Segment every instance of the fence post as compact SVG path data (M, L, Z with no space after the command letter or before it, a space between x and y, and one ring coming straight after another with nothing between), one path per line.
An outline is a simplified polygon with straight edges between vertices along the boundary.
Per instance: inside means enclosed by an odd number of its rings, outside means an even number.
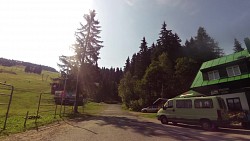
M4 124L3 130L7 129L6 128L6 125L8 117L10 107L12 99L13 92L14 88L15 87L11 86L11 92L9 101L7 110ZM10 86L10 85L9 84L9 86Z
M27 111L24 123L24 128L26 128L26 122L28 118L29 111Z
M38 107L37 111L36 120L35 118L35 123L37 123L37 120L39 112L40 107L41 97L43 93L41 93L39 99Z
M56 118L57 108L57 104L54 106L56 106L55 109L54 118Z

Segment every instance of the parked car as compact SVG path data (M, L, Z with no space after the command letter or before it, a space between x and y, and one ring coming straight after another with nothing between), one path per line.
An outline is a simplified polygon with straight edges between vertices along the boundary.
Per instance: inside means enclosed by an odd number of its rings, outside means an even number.
M169 99L163 107L158 111L157 116L161 123L166 124L171 121L175 126L178 123L192 124L197 125L201 125L202 128L206 130L212 130L218 128L216 127L224 126L228 126L229 124L229 118L224 100L222 98L215 96L208 96L204 97L199 97L179 98L175 98Z
M158 109L159 111L158 105L151 105L153 106L149 106L147 107L142 109L141 112L148 113L157 113Z
M73 92L56 91L55 91L54 98L55 104L59 105L63 104L61 105L74 105L75 101L75 93ZM77 103L78 106L82 106L83 104L83 97L84 96L80 95L79 96Z

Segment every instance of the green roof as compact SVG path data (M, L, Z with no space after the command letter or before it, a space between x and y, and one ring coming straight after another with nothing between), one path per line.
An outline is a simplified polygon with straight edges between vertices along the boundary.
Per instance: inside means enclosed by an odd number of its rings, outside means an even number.
M250 58L250 55L248 51L247 50L243 50L243 51L236 53L225 56L223 56L223 57L208 61L203 63L194 80L191 86L191 88L199 87L204 86L211 85L228 82L238 80L249 78L250 78L250 74L244 74L237 76L230 77L228 78L224 78L216 80L203 80L203 78L201 70L207 69L210 68L217 66L218 66L239 60L243 58Z
M248 51L247 50L243 50L243 51L228 55L224 56L223 57L208 61L203 63L200 69L201 70L217 66L228 63L238 60L239 60L240 57L250 57L250 55Z

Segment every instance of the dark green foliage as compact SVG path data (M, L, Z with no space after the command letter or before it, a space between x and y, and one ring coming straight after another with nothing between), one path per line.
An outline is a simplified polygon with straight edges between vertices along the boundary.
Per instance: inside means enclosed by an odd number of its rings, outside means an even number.
M34 66L28 65L26 66L24 71L27 73L32 73L41 74L42 70L42 66L36 65L35 66L33 65Z
M146 43L145 37L144 37L141 44L139 54L138 52L135 58L134 75L138 77L138 79L141 79L143 76L147 68L150 64L151 63L150 56L150 51L147 46L147 41Z
M131 67L130 62L130 58L128 57L125 64L124 68L124 72L128 72L130 69L130 65Z
M123 74L122 70L118 68L114 69L115 68L106 69L108 68L103 68L101 69L100 70L100 82L98 87L98 91L93 99L98 102L105 102L120 101L120 99L118 95L118 85Z
M197 61L197 63L201 65L204 62L213 59L218 58L224 55L223 50L218 46L218 42L217 42L207 34L206 30L202 27L199 27L197 34L198 35L194 38L191 38L190 41L186 41L185 44L184 50L185 56L186 56L193 59Z
M245 49L243 48L242 48L241 44L235 37L234 42L234 49L233 49L235 53L238 52L243 51Z
M244 41L248 51L250 52L250 39L249 38L245 38Z
M165 22L164 22L161 29L157 43L148 48L145 38L142 40L139 52L133 55L131 60L127 59L124 69L125 73L124 77L121 79L119 87L119 96L121 96L123 102L126 107L132 110L139 111L143 107L147 106L152 105L155 100L161 97L164 98L171 98L176 96L183 92L188 91L193 80L202 62L217 58L223 55L223 51L219 47L217 42L207 34L205 29L201 27L198 29L197 36L186 41L184 46L182 47L180 43L181 41L177 34L172 32L172 30L168 30Z
M181 41L179 37L176 33L172 33L172 30L167 30L167 26L165 22L164 22L162 26L161 30L159 34L160 35L158 41L157 39L157 43L156 47L152 47L152 56L153 60L158 59L158 56L162 54L162 52L166 52L168 53L171 60L175 60L177 58L181 55L181 45L180 43Z
M175 83L175 87L179 89L175 89L175 93L178 94L182 93L188 90L190 87L196 74L198 71L200 66L198 65L196 61L190 58L184 57L183 58L179 58L176 60L175 71L175 79L174 77Z
M137 99L138 99L138 97L135 92L136 81L132 76L130 72L126 72L123 77L120 81L119 87L118 88L119 92L119 96L121 97L123 104L125 104L126 107L130 107L130 101Z

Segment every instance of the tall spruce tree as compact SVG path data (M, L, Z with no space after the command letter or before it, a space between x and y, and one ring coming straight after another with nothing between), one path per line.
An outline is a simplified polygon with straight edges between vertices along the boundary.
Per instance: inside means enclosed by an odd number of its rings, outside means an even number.
M141 44L139 53L137 55L136 59L135 74L139 80L140 79L143 77L143 76L146 70L146 69L149 65L151 60L150 57L150 50L148 48L147 43L145 37L143 37Z
M159 34L159 39L157 40L157 44L155 49L152 51L153 55L153 59L158 59L158 55L159 57L163 52L167 52L169 55L170 61L171 59L174 63L174 60L178 58L180 54L181 45L180 43L181 41L179 37L176 33L174 34L173 35L172 30L167 30L167 26L165 22L164 22L162 26L161 30Z
M241 44L235 37L234 42L234 48L233 49L235 53L238 52L243 51L245 49L243 48L242 48Z
M95 10L91 10L90 9L89 14L85 14L84 17L86 24L84 25L80 22L80 27L75 34L76 34L76 44L74 45L75 49L76 57L79 67L76 88L76 100L78 99L79 95L78 91L80 83L82 85L88 83L86 82L87 81L83 82L84 78L82 77L87 75L81 75L85 73L84 70L88 70L88 69L83 67L88 67L91 65L96 65L96 69L98 65L97 62L99 58L99 51L103 46L101 45L102 41L98 40L100 39L99 33L100 35L101 29L100 31L99 21L95 19L96 14ZM74 113L79 112L77 111L78 107L77 104L75 101L74 109ZM80 87L84 89L84 86ZM87 82L90 83L94 83L92 82ZM80 82L79 84L77 83Z
M130 68L130 58L128 57L125 64L124 68L124 72L128 72Z
M204 62L210 60L220 57L224 55L223 49L222 49L218 46L218 42L216 42L213 38L208 35L204 27L199 27L197 34L195 38L191 38L186 47L187 47L187 50L190 50L190 54L186 56L188 56L192 58L197 61L200 65Z

